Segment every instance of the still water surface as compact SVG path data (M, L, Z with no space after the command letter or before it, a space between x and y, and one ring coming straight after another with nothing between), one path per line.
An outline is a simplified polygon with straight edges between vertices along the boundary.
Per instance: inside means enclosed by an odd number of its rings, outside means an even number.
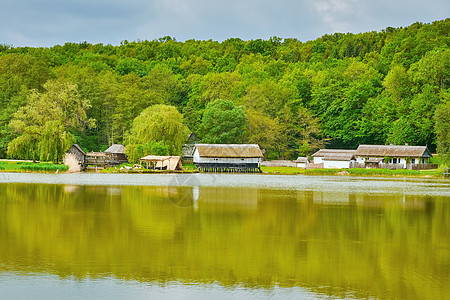
M61 174L56 175L0 173L0 299L212 299L329 299L356 298L445 299L450 296L450 185L445 180L392 179L345 177L183 174L179 175Z

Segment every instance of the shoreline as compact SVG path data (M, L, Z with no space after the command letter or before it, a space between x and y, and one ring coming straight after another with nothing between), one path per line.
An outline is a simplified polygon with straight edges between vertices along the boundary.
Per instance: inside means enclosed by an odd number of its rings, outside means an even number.
M399 169L395 170L383 169L363 169L357 168L349 169L305 169L294 167L269 167L261 166L262 173L209 173L201 172L192 165L188 164L184 170L156 170L138 169L119 167L114 167L96 170L87 170L74 173L99 174L200 174L250 174L273 175L295 175L314 176L353 177L357 176L364 177L395 178L432 178L437 179L444 178L443 173L443 167L437 169L425 170L417 170ZM0 160L0 173L27 173L50 174L56 173L63 174L71 174L68 167L65 165L45 162L35 163L31 161L22 161Z
M106 172L92 170L88 171L74 172L55 170L57 171L37 170L0 169L0 174L5 173L30 174L128 174L143 175L184 174L206 174L215 175L219 174L232 175L264 175L269 176L273 175L288 176L296 176L300 175L307 176L318 176L341 177L362 177L393 178L413 178L436 179L447 179L443 177L443 173L438 170L427 170L428 173L423 173L411 174L399 172L386 173L383 171L380 172L376 171L358 171L353 174L352 170L381 170L379 169L321 169L299 170L298 172L268 171L264 171L260 173L237 173L219 172L215 173L205 172L201 172L198 170L172 171L162 170L164 171L136 171L122 170ZM402 170L406 172L411 170ZM397 171L395 170L387 170L390 171Z
M434 178L378 177L356 176L312 176L302 175L298 176L273 174L269 176L265 174L225 174L221 173L163 174L123 174L99 173L66 173L54 174L32 173L5 173L0 173L0 185L17 184L44 184L74 186L88 186L117 187L122 188L135 186L146 187L155 187L202 188L226 188L248 190L256 189L263 190L290 190L334 193L338 194L344 192L362 192L376 195L382 194L413 195L417 194L450 197L450 182L444 179Z

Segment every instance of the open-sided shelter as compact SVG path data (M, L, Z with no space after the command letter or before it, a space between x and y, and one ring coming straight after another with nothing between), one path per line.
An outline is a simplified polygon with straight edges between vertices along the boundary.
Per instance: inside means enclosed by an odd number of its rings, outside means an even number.
M181 161L181 156L163 156L149 155L144 157L140 158L140 161L141 165L146 165L144 166L148 169L163 170L170 170L172 171L177 170L183 170L182 164Z

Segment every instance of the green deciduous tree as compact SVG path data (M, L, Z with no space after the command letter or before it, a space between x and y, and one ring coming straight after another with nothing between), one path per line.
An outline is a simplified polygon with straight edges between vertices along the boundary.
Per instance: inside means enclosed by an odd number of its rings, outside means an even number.
M126 154L129 162L134 163L138 163L140 158L149 155L160 155L164 156L169 155L169 147L160 142L151 141L144 144L128 144L125 149Z
M57 162L61 161L63 154L75 140L70 131L77 128L81 128L89 124L93 126L93 119L90 123L85 112L91 107L88 101L79 97L77 90L77 86L67 81L61 80L50 80L44 86L45 91L41 93L36 90L32 91L27 100L27 104L18 110L11 121L10 126L19 136L8 144L8 155L14 157L26 159L38 159Z
M221 144L228 143L240 143L245 133L246 119L245 113L243 107L237 106L231 101L218 99L208 104L203 115L201 126L201 137L203 142L210 143L217 143Z
M447 93L446 97L445 95L446 102L438 106L437 106L434 117L435 123L435 130L437 137L437 152L442 155L446 156L447 160L447 163L450 163L450 103L450 95Z
M183 123L183 117L174 106L159 104L148 107L142 111L134 120L130 131L128 135L128 144L144 145L152 141L161 143L165 146L167 146L171 155L179 155L182 147L189 134L188 128Z
M263 149L267 151L276 149L278 144L280 144L286 137L285 132L282 126L277 118L273 119L259 112L249 108L246 112L247 122L245 141L253 144L257 144Z

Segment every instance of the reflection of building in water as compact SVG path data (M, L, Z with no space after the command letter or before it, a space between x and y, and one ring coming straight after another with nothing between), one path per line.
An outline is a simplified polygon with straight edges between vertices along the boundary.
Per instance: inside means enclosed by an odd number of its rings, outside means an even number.
M199 187L197 191L193 190L199 194L195 197L198 197L198 204L199 208L206 207L210 208L214 206L214 207L222 210L224 209L228 209L232 210L236 208L243 209L254 210L257 208L258 200L258 189L246 188L235 188L213 187Z
M313 202L317 204L334 205L332 204L341 205L346 204L367 207L398 207L416 209L425 209L426 203L421 196L400 194L369 194L340 191L313 191Z
M194 206L195 209L208 208L217 208L221 210L226 209L256 209L258 200L258 189L246 188L209 187L198 186L188 187L167 186L165 187L152 188L152 194L159 194L160 197L167 198L173 205L180 207L187 207Z

